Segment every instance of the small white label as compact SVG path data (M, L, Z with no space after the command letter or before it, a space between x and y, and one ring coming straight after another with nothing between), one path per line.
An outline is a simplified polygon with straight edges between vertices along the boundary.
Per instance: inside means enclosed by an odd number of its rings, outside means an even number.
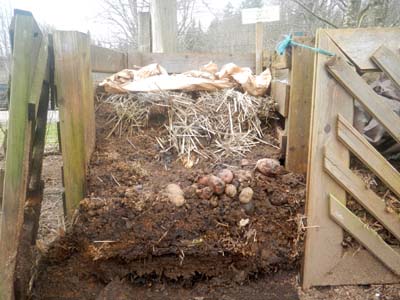
M271 6L265 6L261 8L242 9L242 24L253 24L259 22L268 22L279 21L280 19L280 6L278 5L275 5Z

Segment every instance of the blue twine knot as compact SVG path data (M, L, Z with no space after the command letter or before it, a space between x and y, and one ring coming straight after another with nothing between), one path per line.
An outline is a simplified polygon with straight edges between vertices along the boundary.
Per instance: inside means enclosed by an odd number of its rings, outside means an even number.
M276 49L276 52L277 50L278 54L283 55L287 48L291 46L297 46L308 49L321 54L329 56L335 56L335 54L326 50L319 48L312 47L307 45L296 42L292 40L292 36L290 35L286 35L284 40L279 43Z

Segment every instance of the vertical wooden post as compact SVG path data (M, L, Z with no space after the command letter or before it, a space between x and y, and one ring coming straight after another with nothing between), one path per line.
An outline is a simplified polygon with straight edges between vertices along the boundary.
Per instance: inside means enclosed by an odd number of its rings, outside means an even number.
M257 22L255 26L256 26L256 43L255 47L256 55L256 73L257 75L261 73L262 72L263 56L262 58L263 50L263 42L264 24L261 22Z
M57 100L59 107L60 122L61 144L63 160L63 173L65 192L65 211L68 216L71 216L85 195L86 175L86 168L92 152L94 148L95 136L93 87L91 78L90 39L88 35L78 32L56 31L53 36L54 45L55 73L57 92Z
M151 52L151 26L150 13L148 12L141 12L139 13L138 24L138 48L139 52L143 53L147 53Z
M307 49L300 47L293 47L291 56L292 62L291 76L290 101L288 116L287 137L287 144L285 166L289 171L304 174L307 172L308 162L308 156L310 129L311 118L314 63L315 53ZM295 41L312 46L314 46L314 38L296 37Z
M177 48L177 0L151 0L151 7L152 51L155 53L169 53L176 52Z
M40 30L31 13L23 11L16 11L13 24L13 43L12 70L10 94L9 121L7 143L7 149L5 167L1 225L0 230L0 300L14 300L14 284L18 250L24 219L24 210L27 194L31 148L32 127L34 123L36 112L36 106L39 101L47 58L47 50Z

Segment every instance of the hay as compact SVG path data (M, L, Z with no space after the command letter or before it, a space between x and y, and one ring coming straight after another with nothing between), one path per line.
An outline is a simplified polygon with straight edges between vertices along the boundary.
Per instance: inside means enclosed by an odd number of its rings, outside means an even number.
M130 135L134 129L148 127L152 112L158 108L165 109L166 119L165 126L167 134L158 138L157 142L165 152L174 149L187 165L194 165L199 157L210 158L217 160L227 157L238 156L243 156L258 144L267 142L263 141L263 131L262 124L265 123L274 107L274 102L267 98L256 97L231 89L213 92L178 93L174 92L144 93L121 95L111 95L100 100L111 105L114 113L109 116L108 122L113 123L112 129L109 134ZM162 113L162 109L157 110Z

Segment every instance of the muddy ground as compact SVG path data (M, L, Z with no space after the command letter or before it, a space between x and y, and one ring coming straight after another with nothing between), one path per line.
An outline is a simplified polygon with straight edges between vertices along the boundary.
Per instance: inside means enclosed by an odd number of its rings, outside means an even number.
M39 299L284 299L400 299L396 286L375 286L314 289L305 293L298 288L298 276L303 245L303 235L301 230L305 191L305 184L302 176L284 172L275 176L265 176L254 171L254 164L257 159L267 157L279 157L278 150L262 144L246 157L251 165L241 167L241 159L224 160L216 164L205 161L191 169L184 168L174 155L162 154L155 139L160 130L149 129L128 137L114 137L105 140L111 125L104 125L106 110L97 112L97 147L93 156L88 181L88 197L81 204L72 226L64 233L63 224L59 217L61 197L59 191L60 181L55 173L48 171L53 166L59 171L61 156L46 156L45 180L52 188L48 187L43 208L48 210L47 219L42 219L39 244L43 253L38 266L38 276L33 286L32 299ZM255 194L251 205L243 205L237 200L221 195L216 201L200 200L191 187L199 175L214 173L227 166L236 173L251 172L251 179L242 181L239 185L253 187ZM186 204L182 207L174 207L162 192L167 183L177 183L185 190ZM239 221L247 219L250 223L240 228Z

